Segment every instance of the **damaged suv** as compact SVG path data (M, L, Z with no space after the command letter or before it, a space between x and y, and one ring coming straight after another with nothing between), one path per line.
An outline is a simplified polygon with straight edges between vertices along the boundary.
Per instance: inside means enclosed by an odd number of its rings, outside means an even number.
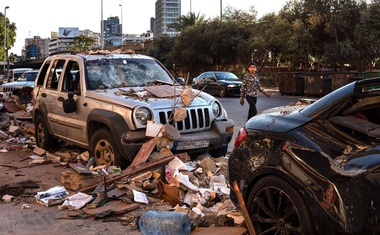
M49 56L42 65L34 86L33 95L34 102L33 117L37 146L46 149L56 149L60 140L88 149L90 157L94 157L96 165L119 166L124 169L131 163L143 144L154 137L147 135L147 127L149 123L154 123L173 126L178 132L169 149L173 153L187 152L190 156L208 151L212 155L225 155L233 134L234 122L228 118L225 110L217 99L205 93L180 86L166 68L157 60L148 56L131 53L111 53L102 51L83 54L64 52ZM186 91L195 94L189 102L184 103L180 96ZM179 120L173 118L177 109L185 110L184 118Z

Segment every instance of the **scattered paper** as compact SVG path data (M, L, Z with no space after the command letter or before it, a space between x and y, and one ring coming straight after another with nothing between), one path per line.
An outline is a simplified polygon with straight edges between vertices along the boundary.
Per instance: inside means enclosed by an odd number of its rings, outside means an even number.
M65 200L61 206L58 206L58 209L61 210L65 209L74 210L78 210L85 206L88 202L92 200L92 196L84 193L79 192L69 197Z
M197 191L200 189L190 182L189 177L188 175L184 175L181 173L175 177L176 180L181 183L185 186L191 190L196 191Z
M132 190L134 195L134 201L136 202L148 204L149 202L145 194L135 190Z
M21 208L22 209L29 209L32 207L28 204L23 204Z
M168 164L168 169L173 172L177 170L188 170L187 166L178 158L176 157L174 157L173 160L171 160Z
M148 121L146 131L146 136L153 137L160 137L162 136L161 132L160 132L163 125L160 123L155 122L151 121Z
M3 200L8 203L11 202L12 202L12 201L14 197L11 195L5 194L7 195L3 195L2 200Z
M62 203L65 199L65 197L69 194L64 187L60 186L56 186L54 187L42 192L37 192L36 198L38 203L42 204L46 206L50 206L55 205Z

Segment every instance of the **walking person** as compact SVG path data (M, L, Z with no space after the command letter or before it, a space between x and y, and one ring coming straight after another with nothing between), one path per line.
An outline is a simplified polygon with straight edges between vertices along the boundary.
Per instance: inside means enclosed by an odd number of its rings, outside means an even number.
M244 98L246 99L249 105L248 117L247 120L249 120L249 119L257 114L257 110L256 106L258 93L259 91L268 97L270 97L270 94L264 90L261 86L258 75L256 74L256 70L257 68L255 63L254 62L250 62L247 67L248 71L243 77L242 84L240 91L240 103L243 107L244 103Z

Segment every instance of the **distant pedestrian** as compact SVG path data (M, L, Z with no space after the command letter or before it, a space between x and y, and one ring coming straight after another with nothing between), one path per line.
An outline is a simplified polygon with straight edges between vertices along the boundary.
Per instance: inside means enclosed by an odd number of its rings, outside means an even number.
M256 106L258 93L259 91L268 97L270 97L270 94L264 90L261 86L258 75L256 74L256 70L257 68L255 63L251 61L248 65L248 73L247 73L243 76L242 85L240 91L240 103L243 107L244 103L244 98L246 99L249 105L248 117L247 120L249 120L249 119L257 114L257 110Z

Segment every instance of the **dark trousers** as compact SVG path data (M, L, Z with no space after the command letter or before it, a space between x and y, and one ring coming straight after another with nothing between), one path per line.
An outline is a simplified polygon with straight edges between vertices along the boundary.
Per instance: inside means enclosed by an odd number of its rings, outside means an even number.
M257 97L247 96L246 95L246 99L249 105L248 117L247 120L249 120L249 119L257 114L256 101L257 103Z

